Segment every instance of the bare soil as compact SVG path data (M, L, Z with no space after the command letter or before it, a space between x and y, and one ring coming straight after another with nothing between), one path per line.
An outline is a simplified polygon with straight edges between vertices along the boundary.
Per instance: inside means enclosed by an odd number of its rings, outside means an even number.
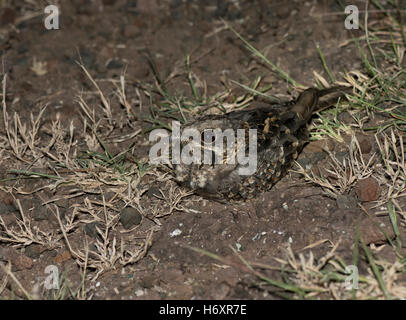
M362 35L362 30L345 30L343 10L335 0L309 1L224 1L106 0L61 2L60 30L45 30L42 15L32 17L27 15L46 6L40 0L36 5L21 0L11 2L0 8L0 53L2 57L2 74L7 73L7 111L11 119L17 112L22 123L29 122L31 113L37 116L43 106L47 107L40 120L39 138L49 142L53 122L59 119L68 142L71 123L75 129L74 143L79 155L89 149L84 123L85 115L78 102L78 94L82 95L89 106L100 113L100 99L93 85L78 63L82 63L111 103L115 123L100 132L111 153L117 155L133 143L126 161L133 165L147 158L149 147L147 130L153 125L145 120L151 112L148 98L141 89L142 84L154 85L156 80L146 57L151 55L159 73L167 82L167 90L177 97L193 97L186 75L185 58L190 54L192 71L199 95L212 96L228 88L237 95L244 91L229 80L247 84L262 76L264 83L272 86L271 93L287 100L297 94L288 83L257 60L233 33L225 28L222 19L231 25L254 46L266 54L267 58L304 86L315 86L314 71L329 79L317 50L319 46L332 73L338 80L344 71L361 69L362 65L357 46L347 40ZM86 240L90 247L101 238L92 222L103 220L103 203L109 203L108 208L117 218L109 236L137 248L140 258L124 266L117 264L94 279L96 271L87 270L85 285L92 299L275 299L280 297L248 271L233 252L231 247L252 264L278 265L274 257L286 257L287 248L308 254L307 246L319 242L311 251L317 257L323 256L339 241L338 253L348 263L352 260L355 226L360 222L365 233L366 243L384 243L386 238L374 229L374 225L364 221L366 216L359 203L369 210L374 206L368 197L354 190L338 199L329 197L318 187L307 183L302 175L292 171L270 191L249 202L224 204L211 201L189 194L156 168L142 176L137 186L139 203L135 205L130 196L126 199L107 187L95 187L92 193L83 193L74 185L62 185L52 190L44 187L50 184L49 179L29 178L9 173L13 169L39 171L49 174L58 174L39 164L21 162L0 161L0 177L4 188L0 196L0 215L8 226L15 227L22 210L35 226L59 236L58 244L50 248L36 243L14 247L12 242L0 241L0 260L12 262L12 271L27 291L31 293L46 275L44 270L49 265L56 265L60 273L73 287L80 286L83 270L70 252L55 214L56 207L67 220L76 208L80 208L79 221L68 235L71 247L83 249ZM338 157L348 151L349 137L343 143L330 139L310 142L305 148L298 162L315 170L326 168L330 160L324 151L325 145ZM125 74L127 99L136 113L131 122L114 93L116 89L110 80L118 80ZM140 221L127 231L119 220L120 212L129 204L138 209ZM358 132L367 159L377 150L374 136ZM19 287L11 279L1 295L3 299L26 298ZM124 136L142 130L132 141L117 141L107 138ZM222 262L189 248L199 248L223 257ZM261 269L269 277L281 280L280 271ZM33 61L46 63L43 72L33 70ZM86 214L96 207L100 210L98 219ZM6 137L3 118L0 123L0 135ZM353 118L340 115L349 125ZM94 146L100 152L104 151L95 141ZM363 7L364 1L351 1L356 3ZM388 217L377 218L388 223ZM1 155L7 159L9 150ZM45 297L48 292L38 289Z

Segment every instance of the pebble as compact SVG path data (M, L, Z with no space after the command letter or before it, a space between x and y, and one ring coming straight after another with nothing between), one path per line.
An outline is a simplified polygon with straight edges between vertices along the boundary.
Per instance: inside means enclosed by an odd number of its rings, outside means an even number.
M349 155L350 154L346 151L340 151L335 153L335 156L339 163L343 164L345 157L346 159Z
M10 194L0 190L0 215L4 213L8 213L18 211L17 207L15 204L14 199Z
M16 12L14 9L6 7L0 9L0 26L5 26L9 24L13 24L15 22L16 16Z
M376 179L372 177L370 177L365 179L361 180L358 181L355 188L355 191L357 195L361 200L365 202L378 200L381 190L379 185Z
M100 229L100 224L96 222L92 222L85 225L84 230L85 234L91 237L96 238L98 234L96 227L99 227Z
M297 161L301 167L303 167L305 169L310 169L311 165L311 159L304 157L306 158L301 158L297 160Z
M122 224L125 229L129 229L135 226L140 224L142 219L142 215L135 209L131 207L125 207L120 213L120 220Z
M372 145L370 141L366 138L362 138L359 142L360 147L362 155L363 154L368 154L370 153L372 149Z
M143 296L145 294L144 290L140 289L139 289L135 291L135 295L138 297Z
M360 223L359 228L360 234L362 234L363 239L366 244L374 243L375 244L382 244L387 242L387 237L392 240L395 235L389 219L386 217L376 217L372 218L366 217Z
M11 270L18 271L27 269L31 269L33 266L33 260L29 257L23 254L15 249L10 247L2 248L0 246L0 261L10 261L13 269Z
M314 153L313 154L311 160L312 163L315 164L320 161L326 158L326 153L324 152L316 152Z
M119 60L113 59L108 62L106 67L108 68L106 69L119 69L123 67L123 65Z
M71 253L67 250L66 250L59 254L53 259L54 263L58 264L62 264L62 263L71 259L72 259Z
M149 188L146 194L147 196L147 197L151 198L155 198L155 196L161 196L160 189L158 187L154 186L153 186Z
M26 256L27 256L32 259L38 259L43 251L40 245L36 244L31 244L26 247L24 252Z
M33 218L36 221L42 221L49 220L50 216L50 211L47 210L47 208L39 204L34 207Z
M342 209L347 210L353 208L354 208L357 206L357 202L355 198L353 196L347 195L339 195L336 200L336 203L339 209Z
M173 230L170 234L169 233L170 237L174 237L178 236L183 232L179 229L177 229Z

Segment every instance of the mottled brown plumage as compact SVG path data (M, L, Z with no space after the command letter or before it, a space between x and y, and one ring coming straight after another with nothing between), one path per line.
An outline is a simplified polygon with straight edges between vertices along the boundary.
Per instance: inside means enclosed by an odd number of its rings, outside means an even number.
M245 147L247 152L248 129L257 129L257 164L255 172L249 175L240 175L238 169L245 167L238 163L192 164L188 165L180 164L175 166L176 180L183 185L208 198L242 200L253 198L260 192L268 191L278 181L285 175L309 139L309 133L306 127L313 113L326 106L326 101L323 106L319 104L319 98L334 93L334 100L343 95L349 89L342 86L323 90L311 88L302 92L297 100L280 105L260 107L248 110L235 111L222 115L211 115L205 116L181 128L195 128L203 134L206 130L220 128L223 132L227 129L233 129L235 133L239 129L245 129L245 140L235 138L236 148L241 146L245 141ZM203 151L211 146L204 145Z

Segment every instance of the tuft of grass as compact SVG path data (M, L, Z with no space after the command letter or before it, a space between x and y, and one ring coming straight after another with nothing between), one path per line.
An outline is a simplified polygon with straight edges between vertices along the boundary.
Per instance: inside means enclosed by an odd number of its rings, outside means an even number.
M319 186L328 194L334 198L342 194L348 193L353 188L357 181L370 177L374 173L375 155L371 156L368 161L363 157L360 146L356 136L352 136L351 142L348 149L348 155L340 162L333 153L329 152L330 162L329 166L325 170L328 175L327 177L321 175L317 175L312 171L309 172L297 162L298 170L295 171L303 175L306 180L307 181Z
M248 106L258 96L272 100L267 93L271 87L261 87L261 76L246 84L230 81L246 90L244 94L238 95L224 83L224 90L208 96L206 83L198 78L192 66L204 55L187 54L168 76L161 74L151 54L145 54L154 76L154 83L135 83L137 99L134 104L127 87L124 73L119 80L107 79L107 83L113 86L115 91L108 93L102 85L103 79L95 79L82 63L78 64L94 88L94 92L78 94L77 102L82 114L83 131L71 124L65 129L59 118L44 127L42 121L46 106L26 122L17 114L10 115L6 102L7 74L2 79L2 109L5 134L0 136L0 162L5 165L12 164L0 189L11 194L39 196L43 203L57 218L58 230L43 231L17 199L20 218L11 227L0 216L0 241L4 244L25 247L34 243L49 248L66 246L81 272L81 284L73 289L66 275L61 276L61 289L49 293L51 299L91 299L89 280L93 281L106 272L121 267L133 265L145 257L163 218L178 212L194 212L186 205L191 192L184 191L171 183L169 176L158 171L142 159L128 160L135 146L131 144L116 156L109 150L108 142L121 143L156 128L172 129L167 121L176 120L185 123L199 115L210 112L223 113ZM341 163L331 154L327 177L313 175L301 168L303 176L333 197L351 191L357 181L373 175L382 185L382 193L372 214L388 214L396 237L394 242L387 237L388 242L396 251L397 259L394 264L384 260L374 245L366 245L360 233L355 239L352 264L357 266L363 261L370 269L359 277L359 289L346 290L347 265L337 253L339 242L335 243L325 255L317 258L309 250L327 241L319 241L295 253L288 243L284 258L274 257L280 265L273 266L250 261L232 247L237 263L201 249L194 250L256 277L260 288L285 299L406 299L403 276L406 271L406 257L402 256L400 238L406 215L403 205L405 197L406 171L403 133L406 128L406 73L403 65L406 42L400 1L387 3L398 10L397 18L388 11L382 31L370 25L367 14L362 27L366 35L350 41L355 42L364 65L364 70L353 70L342 75L344 80L355 88L347 103L337 103L336 108L321 112L312 131L312 139L332 138L342 143L342 134L353 134L355 130L374 131L379 152L374 156L365 159L355 137L349 147L349 156ZM252 55L294 87L303 87L224 21L225 26L245 45ZM133 208L153 225L124 230L119 224L120 210L123 206ZM0 264L6 276L0 284L0 295L10 280L15 282L25 299L37 298L24 288L10 267ZM329 81L315 73L315 81L321 86L327 86L335 80L321 49L316 47ZM170 91L170 81L179 76L183 76L190 89L190 96ZM151 180L161 182L167 186L145 204L142 197L151 184ZM97 238L92 240L82 233L81 226L97 222ZM37 189L28 191L21 187L22 178L36 179ZM338 114L346 110L353 116L355 125L339 122ZM75 199L75 203L62 215L57 201ZM368 121L379 115L386 120L369 126ZM48 199L41 199L43 189L55 195ZM138 120L152 126L143 131ZM133 132L123 135L120 130L130 128ZM383 10L383 6L375 0L373 4ZM33 68L41 73L41 64Z

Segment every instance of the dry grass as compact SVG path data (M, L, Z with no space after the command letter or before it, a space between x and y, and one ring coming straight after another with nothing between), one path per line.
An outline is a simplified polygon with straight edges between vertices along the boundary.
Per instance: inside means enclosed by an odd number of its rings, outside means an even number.
M236 265L215 254L199 249L195 250L222 262L250 273L259 279L264 290L288 299L387 299L406 299L405 273L406 262L399 235L404 232L400 226L405 226L406 182L405 154L403 133L406 125L406 115L402 110L406 104L406 96L404 60L406 42L403 27L389 11L386 18L378 21L369 22L367 15L362 26L366 36L343 43L344 47L354 40L358 46L365 65L365 70L353 70L342 75L343 80L354 88L353 94L347 96L347 101L321 113L311 129L312 140L333 139L343 145L345 135L352 137L347 147L348 155L341 161L337 159L336 155L328 150L329 163L321 175L300 166L298 172L309 182L319 187L330 197L336 198L340 195L350 193L358 181L372 176L378 181L382 189L381 195L373 207L375 215L386 215L390 217L396 240L388 239L388 244L378 246L365 244L360 234L354 244L357 256L362 254L368 267L367 272L359 275L358 289L348 289L345 281L349 274L346 264L337 253L340 242L331 243L331 250L321 257L316 259L311 250L305 254L301 252L294 252L287 242L285 256L274 258L282 267L273 266L246 261L240 254L233 250L243 263ZM355 133L374 131L377 150L371 155L363 155ZM268 277L257 269L277 270L284 281L277 281ZM394 262L387 261L381 254L382 250L389 245L397 257ZM345 111L352 117L352 124L342 123L338 118L338 114ZM315 81L321 86L328 86L328 81L315 71ZM331 81L335 80L324 60L323 55L319 48L319 53ZM251 52L260 58L262 54L250 45L246 44ZM374 127L368 124L370 120L381 116ZM318 241L314 247L326 241ZM381 65L377 63L379 53ZM365 41L361 46L359 41Z
M368 160L365 160L362 154L358 139L353 135L348 150L349 155L340 162L333 153L329 151L327 151L331 160L330 165L325 171L328 176L320 176L311 171L306 170L298 163L296 163L299 168L297 172L303 175L307 181L311 182L323 188L326 193L335 198L339 195L348 193L357 181L370 177L372 174L374 169L376 154L372 155Z
M43 107L37 115L32 114L29 123L23 122L17 113L9 115L6 102L7 74L3 79L3 95L2 108L5 134L0 141L1 165L6 168L13 163L7 174L17 177L5 179L16 183L4 185L0 187L5 193L13 196L19 210L20 217L15 220L15 225L10 226L0 216L0 242L21 248L34 244L38 244L48 249L62 248L66 246L82 272L86 282L93 282L102 274L108 271L135 264L146 255L152 243L154 233L160 229L160 218L188 209L182 203L191 193L180 189L173 183L167 181L168 190L161 190L156 199L146 203L141 198L148 188L143 180L151 179L164 181L170 179L166 175L137 161L131 162L123 160L129 150L115 156L110 153L104 140L110 143L124 142L134 138L141 132L140 128L127 136L115 136L110 134L119 123L120 116L115 115L110 101L105 96L97 83L81 64L81 67L95 88L101 103L102 114L95 107L90 106L83 95L78 96L78 103L83 113L83 131L78 131L71 122L66 129L58 117L47 127L43 127L41 122L47 107ZM42 201L42 205L56 217L59 226L57 230L42 230L22 206L18 197L23 195L38 196ZM124 230L119 223L120 211L122 207L133 207L146 219L154 222L146 227L136 227L131 230ZM125 107L123 118L130 122L134 120L134 111L126 97L124 76L118 86L114 81L116 99ZM97 223L97 236L94 240L84 235L81 227L89 223ZM62 200L76 199L71 208L61 219L60 209L57 204ZM25 186L19 182L21 178L33 179L40 186L32 190L27 190ZM88 157L81 157L78 140L82 136L88 150ZM90 291L81 290L69 297L82 298L90 298ZM8 271L0 287L3 291L8 278L16 278ZM43 191L53 192L56 196L45 199ZM63 294L61 290L54 298Z
M7 75L2 78L2 109L4 133L0 135L0 166L8 169L6 183L0 189L13 197L18 209L19 217L10 225L0 216L0 243L22 248L35 243L49 249L67 248L81 273L81 282L79 288L72 291L66 281L54 295L55 299L73 298L91 299L93 284L103 273L135 264L145 257L164 218L177 212L193 212L189 207L191 192L182 189L172 182L168 174L147 165L145 159L135 159L134 144L130 144L118 154L112 154L108 147L110 143L125 143L154 128L170 128L169 120L175 119L184 122L203 113L222 113L247 107L257 95L272 100L266 93L270 87L262 87L260 76L248 84L233 83L245 89L246 93L235 96L227 79L222 79L225 89L212 96L207 94L207 84L191 69L191 64L209 52L205 52L193 59L189 56L175 63L172 71L165 79L159 73L151 56L147 57L154 74L155 84L134 83L136 99L129 99L125 73L118 79L94 79L83 64L78 64L93 87L93 92L82 92L75 98L83 116L81 126L76 128L72 121L67 127L58 117L44 126L42 120L47 110L45 105L26 122L16 113L10 113L6 105ZM346 72L338 84L350 84L354 89L353 95L348 95L348 101L320 114L312 129L312 139L331 138L343 144L343 135L352 135L347 157L340 161L328 150L330 164L323 177L298 167L304 179L318 186L331 197L349 193L359 180L373 176L384 189L375 205L375 214L390 215L396 236L399 237L399 226L405 224L406 170L403 134L406 123L406 115L400 111L406 104L405 73L403 63L406 45L402 28L389 13L385 19L367 24L366 36L356 41L366 41L359 47L366 69ZM393 264L380 257L382 247L366 246L361 238L357 240L370 268L360 276L358 290L347 290L345 280L348 275L347 266L336 252L341 242L331 243L331 249L322 257L316 258L311 251L294 253L288 243L284 256L275 258L281 267L260 265L245 260L239 253L235 252L243 264L234 266L254 275L267 285L279 288L277 292L269 291L287 298L374 299L406 299L404 282L405 260L399 248L392 243L397 259ZM43 204L55 217L58 227L53 230L44 230L21 204L19 196L39 196ZM26 290L11 269L11 263L6 266L0 263L4 276L0 283L0 296L10 282L15 283L25 299L44 298L44 293L37 289ZM365 158L354 134L363 130L374 131L378 152ZM233 30L256 58L261 59L277 74L296 88L302 88L298 83ZM125 207L133 207L147 222L126 231L120 224L120 210ZM178 76L186 76L192 95L188 97L172 93L166 88L169 82ZM148 190L153 180L168 186L146 202L143 196ZM277 270L288 282L276 281L259 272L256 268ZM30 19L38 15L36 2L25 0L26 14L22 19ZM91 238L85 235L82 226L96 222L97 237ZM45 74L44 64L34 59L31 69L39 76ZM339 122L337 115L346 110L354 121L350 124ZM378 114L386 116L386 120L377 123L376 127L368 127L367 122ZM76 200L62 216L59 201ZM316 72L314 81L320 86L329 87L329 82ZM319 53L331 81L335 80L319 48ZM36 187L28 190L22 179L34 180ZM151 124L150 128L143 131L137 121ZM377 52L383 57L382 67L375 62ZM132 128L130 133L117 134L118 129ZM227 264L221 257L199 250L204 253ZM151 115L145 119L140 117L147 109ZM216 31L227 29L230 25L225 25ZM54 196L44 198L45 192Z
M394 263L390 263L384 259L377 258L374 262L380 269L380 275L383 282L384 292L381 284L371 269L368 269L367 274L360 274L358 280L358 288L352 289L351 284L345 281L350 273L348 267L335 252L339 245L338 241L326 255L318 259L316 259L311 251L306 255L302 253L295 254L289 245L286 247L286 259L279 258L276 260L286 268L290 268L289 278L296 286L308 292L302 298L328 297L339 300L354 299L366 300L369 299L384 299L388 298L397 299L405 299L406 295L406 287L402 278L404 271L404 264L399 261ZM374 251L378 253L379 249Z

